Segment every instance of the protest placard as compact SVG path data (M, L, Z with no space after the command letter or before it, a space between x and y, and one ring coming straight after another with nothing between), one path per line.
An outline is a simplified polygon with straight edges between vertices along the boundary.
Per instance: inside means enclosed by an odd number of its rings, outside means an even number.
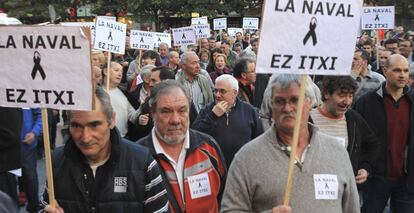
M132 49L139 49L148 50L152 50L154 49L155 37L154 33L152 32L145 31L131 30L130 39L130 44Z
M206 25L208 24L208 20L207 16L203 16L203 17L192 18L191 21L191 25Z
M210 35L210 26L208 25L195 25L194 27L196 38L197 39L204 38L208 38Z
M381 7L363 7L363 11L361 21L361 25L362 29L366 30L377 29L392 29L394 28L395 16L395 10L394 6L383 6Z
M222 30L227 28L227 18L216 18L218 19L214 19L213 22L213 29L216 30Z
M171 48L171 42L172 44L171 39L172 41L171 36L169 33L165 33L155 32L154 35L155 36L154 41L154 47L158 47L160 43L164 43L168 44L168 47Z
M229 36L235 37L238 32L240 32L243 36L244 32L243 34L243 29L241 28L227 28L227 32Z
M85 36L80 27L67 27L63 26L45 27L28 27L3 27L0 31L0 62L2 65L0 82L0 105L8 107L29 107L34 108L38 107L71 110L69 109L84 110L92 110L92 81L89 39Z
M355 45L362 9L362 0L341 0L333 2L290 0L272 0L266 2L262 24L258 56L257 69L257 73L284 73L334 75L349 75L351 71L351 67ZM275 19L279 23L284 24L275 24Z
M189 45L197 44L196 43L196 37L193 25L188 27L176 28L172 29L173 34L174 44L178 46Z
M243 29L256 30L259 28L259 18L248 17L244 17L243 20Z
M93 22L61 22L59 23L63 26L67 26L84 27L88 27L90 29L91 35L91 44L93 47L95 36L95 23Z
M96 30L94 46L95 49L121 54L123 55L125 53L126 33L126 24L121 23L110 20L103 18L98 17L96 21L95 30Z

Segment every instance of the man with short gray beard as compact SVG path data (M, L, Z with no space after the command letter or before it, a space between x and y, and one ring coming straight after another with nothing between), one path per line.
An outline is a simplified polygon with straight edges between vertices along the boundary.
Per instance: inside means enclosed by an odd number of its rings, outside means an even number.
M212 137L205 134L189 128L189 119L190 103L189 92L180 84L174 80L165 80L153 87L149 101L151 115L154 123L154 128L148 136L137 142L149 148L153 156L161 166L162 170L163 179L168 181L167 189L170 205L174 212L218 212L219 208L220 199L224 186L224 179L226 175L226 164L222 153L219 147Z

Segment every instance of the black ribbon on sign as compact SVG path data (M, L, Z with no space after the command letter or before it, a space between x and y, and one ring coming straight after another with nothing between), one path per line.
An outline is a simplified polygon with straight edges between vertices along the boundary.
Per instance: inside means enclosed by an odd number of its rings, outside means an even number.
M374 20L376 21L380 21L379 16L379 14L376 14L376 16Z
M312 17L312 18L309 25L309 30L307 34L305 36L303 40L303 43L305 46L310 37L312 37L312 41L314 46L316 45L317 41L316 33L315 31L317 23L317 19L314 17Z
M46 75L41 65L40 66L41 57L40 53L37 51L35 51L34 54L33 58L34 66L31 73L32 79L34 80L36 76L37 72L39 72L43 80L45 80L46 76Z

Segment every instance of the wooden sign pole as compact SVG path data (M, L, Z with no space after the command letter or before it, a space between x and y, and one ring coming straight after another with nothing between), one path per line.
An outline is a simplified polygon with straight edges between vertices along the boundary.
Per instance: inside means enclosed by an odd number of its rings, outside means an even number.
M285 189L284 200L284 205L287 206L289 205L290 198L294 171L295 161L297 150L298 141L300 129L301 120L302 116L304 102L305 96L305 91L307 80L307 75L303 74L301 77L301 83L299 99L296 116L296 119L294 128L293 139L291 146L289 169L286 187Z
M54 192L53 174L52 167L52 163L50 146L49 135L49 134L47 108L42 108L41 111L42 118L43 138L44 145L45 159L45 164L47 176L47 189L48 193L49 203L52 207L56 207L56 202Z
M110 72L111 74L110 70L111 56L111 52L108 52L107 63L106 81L106 86L107 92L109 92L110 76Z

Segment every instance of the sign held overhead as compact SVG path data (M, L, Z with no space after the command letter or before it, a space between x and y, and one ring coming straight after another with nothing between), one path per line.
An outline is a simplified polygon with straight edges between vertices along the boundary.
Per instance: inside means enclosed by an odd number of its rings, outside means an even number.
M178 46L189 45L197 44L196 43L196 36L193 25L188 27L185 27L172 29L174 41L174 44Z
M123 55L125 51L126 29L126 24L120 23L104 18L98 17L96 21L96 33L94 45L94 48L100 50L107 51Z
M130 40L130 44L132 49L136 49L153 50L154 48L154 41L155 37L153 32L144 31L132 30L131 31Z
M362 15L361 24L362 29L366 30L377 29L392 29L394 28L395 16L395 10L394 6L384 6L382 7L363 7L363 11Z
M207 16L203 16L203 17L192 18L191 21L191 25L207 25L208 23L208 18Z
M351 67L354 49L362 8L362 0L340 0L333 2L320 1L316 0L312 1L292 0L269 0L266 4L262 21L261 37L259 47L257 67L257 73L281 73L304 74L335 75L349 75L351 71ZM284 25L275 25L273 20L277 20ZM274 44L270 46L267 44Z
M245 17L243 19L243 29L245 29L258 30L259 26L259 18Z
M168 47L171 48L171 42L172 44L171 39L172 41L171 36L169 33L166 33L154 32L154 47L159 47L159 46L160 43L164 43L168 44Z
M227 27L227 18L217 18L219 19L214 19L213 22L213 29L216 30L223 30L224 28L224 31Z
M48 108L61 109L92 110L92 81L89 40L82 31L80 27L69 27L61 26L49 27L4 27L0 32L0 63L2 64L0 84L0 105L8 107L26 107L35 108L39 107Z

